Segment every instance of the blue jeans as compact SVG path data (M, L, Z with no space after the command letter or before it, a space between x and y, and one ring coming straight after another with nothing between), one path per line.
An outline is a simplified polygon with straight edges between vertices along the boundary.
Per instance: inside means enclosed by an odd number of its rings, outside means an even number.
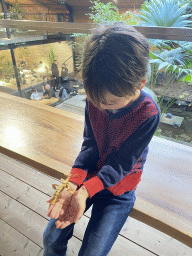
M91 217L85 232L81 248L79 252L78 256L106 256L109 252L120 232L130 213L130 212L134 205L135 199L135 191L127 192L119 196L115 196L109 191L106 189L94 195L91 199L87 198L85 212L93 205ZM67 246L68 240L73 236L74 223L63 229L56 229L55 224L55 220L51 218L45 230L43 235L44 251L44 256L66 256Z

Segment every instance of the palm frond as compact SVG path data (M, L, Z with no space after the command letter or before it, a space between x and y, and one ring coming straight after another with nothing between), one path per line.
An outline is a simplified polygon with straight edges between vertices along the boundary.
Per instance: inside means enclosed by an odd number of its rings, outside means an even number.
M153 26L174 27L184 27L191 26L192 24L190 20L191 14L186 14L186 10L189 4L185 4L181 7L179 2L175 0L165 0L159 1L155 0L151 0L150 2L145 3L145 8L141 8L141 14L137 16L141 19L140 25L149 26Z

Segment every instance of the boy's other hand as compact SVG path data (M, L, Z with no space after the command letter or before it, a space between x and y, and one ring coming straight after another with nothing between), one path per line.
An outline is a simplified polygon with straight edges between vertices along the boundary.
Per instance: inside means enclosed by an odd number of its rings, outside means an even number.
M47 216L54 219L58 219L60 215L63 215L68 207L70 203L72 195L69 191L63 189L60 193L58 199L56 203L52 205L50 204L48 209ZM71 182L68 183L72 191L76 191L78 185L75 184ZM52 197L46 202L51 203L52 199L54 198Z
M71 198L71 201L67 201L69 202L67 209L65 207L64 214L58 218L60 219L56 221L56 228L58 228L62 229L73 223L77 223L78 221L82 216L85 210L86 206L86 200L89 196L87 189L83 186L73 194Z

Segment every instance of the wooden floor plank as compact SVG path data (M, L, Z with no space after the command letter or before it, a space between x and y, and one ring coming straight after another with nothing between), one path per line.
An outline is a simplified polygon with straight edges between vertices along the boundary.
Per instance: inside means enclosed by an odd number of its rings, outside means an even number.
M42 256L43 254L43 249L35 244L26 237L22 235L22 234L0 219L0 231L1 229L0 236L0 255L3 256Z
M26 205L37 212L43 216L48 219L46 215L47 204L45 202L49 197L46 195L33 188L17 179L2 171L1 170L0 174L2 182L0 184L3 191L13 197L19 201L23 204ZM126 239L122 237L119 237L116 242L111 252L111 255L116 255L121 252L120 256L121 255L126 255L127 251L127 248L129 248L130 255L136 251L143 254L144 255L153 255L139 246L134 244ZM75 227L74 234L77 238L83 239L83 234L89 220L90 219L84 216L82 218ZM12 199L12 203L15 204L15 203ZM11 200L9 199L7 198L7 200ZM23 232L23 228L21 231ZM121 244L121 246L118 245ZM21 208L23 207L22 205ZM10 211L9 214L10 216Z
M161 232L141 222L130 217L129 217L120 232L120 236L121 235L147 249L158 255L168 256L172 255L179 256L191 256L192 254L192 249L184 244ZM91 209L89 209L84 215L88 217L92 216L91 215Z
M16 230L13 232L18 232L22 234L35 244L42 248L43 246L42 238L43 232L46 226L47 226L48 220L42 217L16 201L8 196L1 192L0 193L0 219L4 221L9 225ZM78 252L81 245L81 241L78 239L74 237L73 236L70 240L68 248L68 256L77 256L77 252ZM16 246L18 246L18 251L21 250L21 245L20 247L18 243ZM2 253L1 256L6 256L6 254ZM8 254L8 256L12 256L12 254ZM36 255L34 254L30 254L34 256Z
M127 230L129 230L126 235L124 230L123 229L121 234L122 234L128 238L136 242L140 241L141 245L145 247L147 245L148 249L156 252L157 253L162 252L162 248L165 248L165 251L170 251L175 250L180 246L182 247L184 251L191 251L191 249L174 239L172 239L168 236L140 222L142 227L143 227L143 233L141 230L136 220L129 218L132 222L131 227ZM32 169L30 173L29 179L27 173L24 177L28 179L28 182L34 182L38 188L37 184L38 182L43 180L42 185L44 184L48 184L50 185L46 187L45 191L49 194L51 195L53 190L52 191L51 185L53 182L52 178L46 175L40 173L40 175L38 176L39 172L36 172L36 171ZM19 175L18 173L14 173L14 175L21 176L22 176L22 172L20 172L21 168L19 167L18 166L18 171L16 167L13 172L19 171ZM148 233L152 233L151 239L149 239L147 235L146 237L146 232ZM10 168L9 164L6 169L6 170L11 169L13 169L13 162ZM33 177L37 178L37 175L38 179L34 181L33 180L32 176ZM125 224L125 229L127 229L127 225L129 226L131 225ZM135 222L135 228L132 228L132 226ZM44 189L44 185L40 187ZM35 171L35 173L32 172Z
M42 241L42 237L43 231L45 228L47 224L47 220L36 213L32 211L23 205L19 203L5 194L1 192L0 193L0 218L24 235L30 239L32 241L42 247L43 246Z
M43 192L51 196L53 192L52 186L53 182L53 180L57 181L58 180L45 174L43 176L43 173L27 165L13 159L7 156L0 153L0 169L8 173L24 182L37 189L39 189Z
M150 250L158 254L169 255L174 252L176 256L179 251L179 255L192 255L192 250L186 246L181 243L158 231L146 225L131 218L125 223L125 224L120 234ZM46 202L45 202L49 197L30 186L10 175L4 172L0 172L0 186L3 192L6 193L28 207L32 209L46 218L46 210L48 206ZM55 183L55 179L49 177L49 176L42 174L31 168L30 172L30 179L28 180L27 173L24 174L28 181L34 182L32 178L34 176L37 180L35 181L36 185L38 181L44 181L44 184L49 184L49 188L43 186L40 188L50 195L53 191L50 184ZM88 221L86 218L82 217L75 229L74 235L83 240L83 234L82 230L85 230ZM22 172L18 172L13 174L19 176L22 176ZM23 170L17 166L14 170L19 170ZM90 217L90 210L85 214ZM180 251L179 248L183 248Z
M39 215L5 194L0 191L0 218L10 225L29 239L41 247L43 246L42 239L42 235L45 228L47 224L48 220ZM153 256L154 254L147 251L141 247L122 237L119 237L109 255L113 256L120 255L134 255ZM69 249L71 250L71 254L79 250L79 241L77 244L73 236L73 240ZM78 223L79 228L80 234L82 230L81 222ZM74 232L74 234L78 235L78 232Z
M47 195L34 188L27 184L8 174L7 173L0 170L0 177L1 175L0 182L0 191L1 191L19 202L24 205L28 208L34 211L45 218L48 219L47 215L46 215L48 207L48 203L45 202L51 197Z
M0 255L3 256L42 256L43 254L43 248L35 244L29 239L22 235L22 234L0 219L0 230L1 228L0 237ZM81 242L78 238L72 237L69 242L68 245L67 256L77 256L79 250L81 246Z
M123 237L119 235L112 248L108 255L111 256L131 256L136 255L149 256L153 256L157 254L155 254L143 248L139 245L139 246L126 238ZM74 233L74 235L82 239L83 239L84 232L86 228L89 221L89 218L86 218L84 215L78 222L75 226Z

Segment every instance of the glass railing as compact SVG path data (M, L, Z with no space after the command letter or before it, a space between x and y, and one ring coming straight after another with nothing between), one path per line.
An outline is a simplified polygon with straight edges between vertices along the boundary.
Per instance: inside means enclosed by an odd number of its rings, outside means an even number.
M85 97L81 78L81 74L78 67L81 56L77 46L74 46L74 39L70 36L74 33L84 34L88 34L97 24L84 24L60 22L56 22L17 20L0 20L0 32L2 35L0 41L0 55L1 61L0 76L0 91L23 97L30 99L32 91L35 87L42 96L43 92L44 77L46 77L50 86L56 90L55 94L56 98L48 104L83 115L84 111ZM162 120L155 135L163 137L192 144L192 134L191 130L192 122L192 90L191 86L192 82L191 78L192 60L191 56L192 48L192 28L186 28L145 27L136 26L136 29L145 35L150 42L151 48L150 54L151 60L151 72L149 81L146 87L151 90L155 94L162 113ZM21 90L18 90L18 86L10 52L10 45L14 52L19 81ZM52 74L52 63L56 58L59 72L59 78L55 79ZM68 71L67 80L61 77L62 64L66 65ZM9 27L11 34L11 39L7 39L7 36L5 27ZM62 86L66 89L67 94L60 90Z

